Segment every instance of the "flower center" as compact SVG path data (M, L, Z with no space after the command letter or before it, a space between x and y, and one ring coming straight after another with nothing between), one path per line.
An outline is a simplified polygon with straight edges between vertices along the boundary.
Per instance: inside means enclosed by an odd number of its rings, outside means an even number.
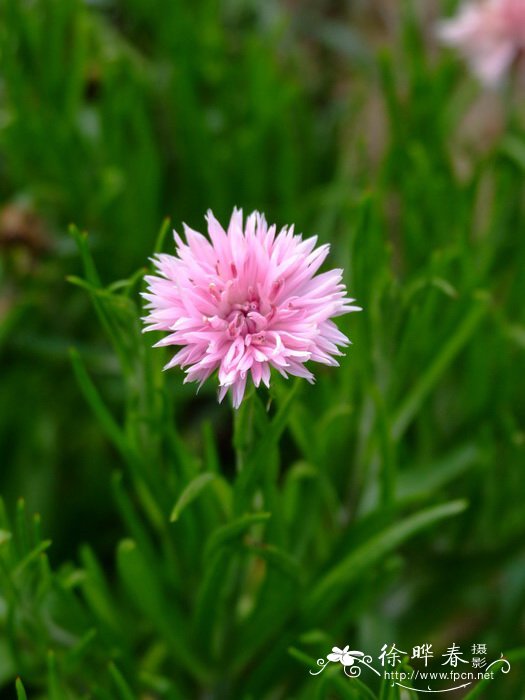
M268 299L262 299L257 291L252 286L242 287L235 278L227 281L224 286L210 283L209 292L217 306L217 315L205 317L205 321L217 330L224 330L230 339L242 338L246 346L261 344L265 342L269 324L275 313L275 307L273 300L282 287L282 279L277 280L272 286Z
M268 325L268 320L260 311L260 303L258 299L252 298L251 300L243 303L236 303L232 304L231 310L225 319L229 325L227 331L231 338L243 337L248 345L252 342L262 342L264 339L264 332Z

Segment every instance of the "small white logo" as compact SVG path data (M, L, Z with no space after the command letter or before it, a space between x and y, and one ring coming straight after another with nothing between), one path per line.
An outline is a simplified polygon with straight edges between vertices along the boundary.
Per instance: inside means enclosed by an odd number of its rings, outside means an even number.
M326 660L322 658L317 660L317 664L321 667L318 671L314 672L310 670L310 675L318 675L327 668L326 661L334 663L338 662L342 664L344 669L344 673L349 677L360 677L362 667L354 664L362 664L378 675L382 675L377 670L373 668L372 663L373 659L371 655L365 655L363 652L355 650L349 651L349 644L342 649L334 646L331 653L327 655Z

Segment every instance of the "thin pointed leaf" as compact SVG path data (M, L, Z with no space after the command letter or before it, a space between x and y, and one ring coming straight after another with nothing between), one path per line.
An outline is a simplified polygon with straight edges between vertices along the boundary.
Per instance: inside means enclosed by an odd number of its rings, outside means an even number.
M170 522L174 522L177 521L184 509L193 502L210 483L215 477L214 473L206 472L195 477L184 489L179 497L172 510L170 517Z
M386 529L359 546L322 577L308 597L305 606L305 616L308 620L316 618L331 607L350 585L365 572L367 568L373 566L414 534L445 518L452 517L462 512L467 506L466 501L454 501L430 508L410 516Z
M399 408L393 419L392 426L392 434L396 440L401 437L420 409L422 405L445 371L473 334L486 313L486 305L482 303L476 303L446 343L440 350L437 356L426 371L422 375Z
M17 677L15 687L16 685L17 700L27 700L27 695L22 682L20 678L18 678Z
M125 678L114 663L110 662L108 666L110 674L116 689L119 700L135 700L136 696L131 689Z
M271 517L270 513L263 512L261 513L247 514L220 528L215 531L207 544L205 552L205 558L209 560L219 550L233 544L246 533L252 526L266 522Z

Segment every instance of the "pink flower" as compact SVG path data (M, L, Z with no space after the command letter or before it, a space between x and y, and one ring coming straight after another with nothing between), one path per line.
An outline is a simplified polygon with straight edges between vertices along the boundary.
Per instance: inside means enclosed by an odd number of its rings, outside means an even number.
M207 217L209 239L184 225L186 244L175 232L176 256L160 254L153 261L159 274L148 276L146 331L169 331L168 335L156 345L161 346L173 345L181 347L164 369L178 365L186 370L185 382L198 381L200 385L218 369L220 402L230 389L235 409L241 404L249 374L257 388L262 381L268 388L272 367L284 376L297 375L313 383L314 377L304 364L310 360L329 365L339 365L334 357L342 354L338 348L350 343L330 318L359 310L347 296L340 268L315 275L330 251L326 244L316 248L317 236L304 240L289 227L277 233L275 225L269 227L263 215L255 211L247 218L244 229L242 211L235 208L226 232L209 210Z
M486 86L497 85L525 48L525 0L478 0L474 2L466 2L456 17L442 22L438 25L438 33L443 42L451 46L457 47L469 63L473 71Z

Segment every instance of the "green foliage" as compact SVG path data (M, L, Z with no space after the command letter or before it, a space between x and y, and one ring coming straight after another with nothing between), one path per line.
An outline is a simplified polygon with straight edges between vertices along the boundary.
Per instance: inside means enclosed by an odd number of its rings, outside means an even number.
M505 112L503 121L488 113L485 131L472 135L466 113L478 110L478 89L448 55L431 56L422 21L406 1L396 30L383 28L379 51L367 38L379 30L357 11L304 11L279 2L179 2L48 0L4 0L0 5L0 201L0 352L5 365L0 396L1 493L0 510L0 685L10 697L53 700L157 698L398 700L416 696L368 675L349 680L338 663L314 678L309 674L335 645L376 652L388 641L406 650L425 641L441 644L486 642L494 657L523 643L525 599L523 469L525 399L521 379L525 344L524 117L512 89L494 98ZM330 265L344 267L347 285L365 311L339 321L354 343L338 369L316 367L317 385L272 379L272 389L251 392L233 418L227 404L217 405L211 380L196 398L178 371L161 372L168 355L142 334L140 290L151 251L171 251L168 216L198 226L208 206L224 219L235 205L265 210L269 218L332 242ZM508 651L510 674L469 689L467 698L519 697L524 651ZM16 245L6 242L16 213Z

